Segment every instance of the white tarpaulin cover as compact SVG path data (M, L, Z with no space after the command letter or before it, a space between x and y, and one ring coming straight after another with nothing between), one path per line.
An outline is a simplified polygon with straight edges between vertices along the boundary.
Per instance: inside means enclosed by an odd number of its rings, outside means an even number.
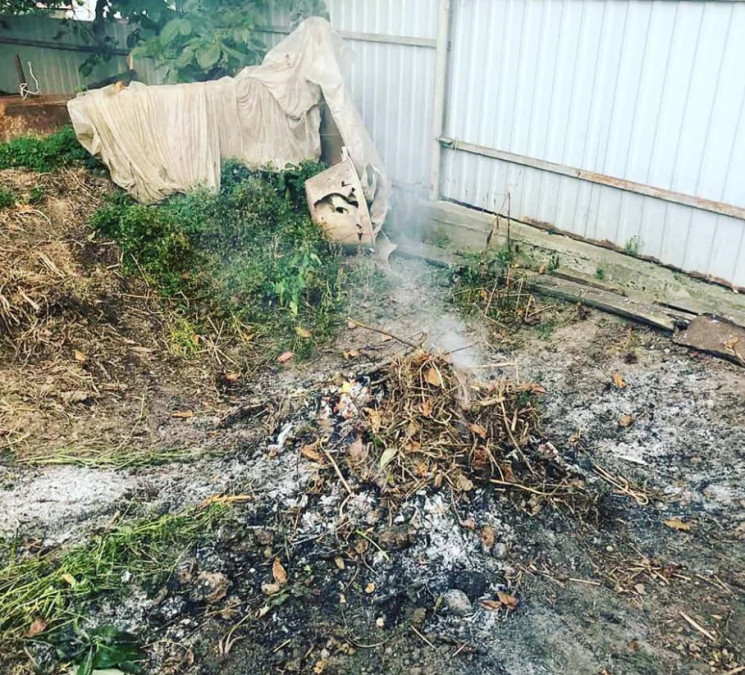
M154 203L196 185L219 189L221 159L235 158L250 166L277 169L320 157L320 106L324 99L359 175L367 198L371 203L371 218L377 231L382 224L388 208L390 186L380 158L353 103L342 74L343 42L323 18L310 18L267 54L261 65L244 69L236 77L201 83L149 86L136 82L127 87L110 86L78 95L67 104L78 140L91 153L100 157L110 170L113 181L142 203Z

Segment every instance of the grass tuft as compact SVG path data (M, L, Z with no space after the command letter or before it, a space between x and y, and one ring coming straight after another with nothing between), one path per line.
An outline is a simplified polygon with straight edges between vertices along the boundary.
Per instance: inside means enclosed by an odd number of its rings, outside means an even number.
M225 512L225 506L215 505L207 508L121 525L94 537L87 543L64 553L54 551L38 556L29 556L21 551L15 542L5 545L0 557L4 565L0 571L0 632L6 639L23 637L35 621L42 621L47 631L73 621L83 616L87 605L100 596L119 597L126 593L129 584L136 583L152 589L164 583L176 565L219 523Z

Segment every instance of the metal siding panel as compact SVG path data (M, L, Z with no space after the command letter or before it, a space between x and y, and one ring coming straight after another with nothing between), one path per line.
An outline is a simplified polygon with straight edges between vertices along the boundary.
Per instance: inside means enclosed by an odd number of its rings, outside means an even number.
M723 3L704 3L700 43L691 76L690 104L685 111L683 126L683 141L676 163L672 186L677 191L702 196L697 192L699 173L703 158L714 105L730 22L731 6ZM721 191L721 186L712 198L717 199Z
M745 33L745 3L626 0L455 0L446 135L463 141L715 200L745 205L745 85L741 72L745 56L745 42L733 38ZM624 246L636 237L640 253L658 257L664 262L731 279L742 276L740 258L745 222L685 206L499 160L445 150L442 196L491 210L500 210L501 192L510 192L513 216L555 224L560 229Z

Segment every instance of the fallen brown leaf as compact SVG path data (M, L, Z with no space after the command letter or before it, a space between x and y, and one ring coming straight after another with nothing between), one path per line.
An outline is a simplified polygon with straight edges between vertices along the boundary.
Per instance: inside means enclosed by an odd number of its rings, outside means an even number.
M272 568L273 577L275 581L280 587L285 585L287 582L287 574L279 559L280 558L275 558Z
M489 526L483 526L481 533L481 538L483 546L488 550L491 551L495 543L496 533L495 529Z
M497 595L501 603L510 610L515 610L518 605L518 599L514 596L504 592L498 591Z
M671 518L663 522L669 528L681 531L691 531L691 525L677 518Z
M368 594L372 594L375 590L376 587L374 583L371 582L366 585L365 589L365 593Z
M47 628L47 624L45 620L41 618L37 618L37 619L33 621L27 633L26 632L26 637L31 638L36 636L44 632Z
M617 373L613 373L612 379L615 386L620 389L625 388L627 384L624 378L621 374L616 372Z
M87 360L87 356L81 351L76 349L75 351L74 349L74 357L76 361L80 362L84 362Z
M281 364L285 363L292 359L294 355L294 353L290 351L286 351L281 354L277 357L277 362Z
M323 458L321 454L317 452L316 448L319 446L319 442L317 441L310 444L305 445L300 449L300 453L307 458L311 460L316 462L321 463Z
M634 421L634 419L632 415L623 415L620 419L618 424L622 427L626 428L630 426Z
M225 379L229 382L235 382L239 380L240 376L240 374L236 372L230 372L225 375Z
M345 569L345 563L342 557L338 556L334 558L335 565L336 565L338 569L343 570Z
M442 377L438 369L434 367L430 367L425 371L424 376L425 381L431 385L437 387L443 387L443 382Z

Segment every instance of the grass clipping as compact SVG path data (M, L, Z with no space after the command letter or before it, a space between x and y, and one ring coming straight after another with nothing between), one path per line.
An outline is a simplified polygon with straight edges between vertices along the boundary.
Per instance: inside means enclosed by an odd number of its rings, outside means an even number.
M378 406L364 408L366 432L349 449L349 463L353 474L361 481L375 481L390 500L404 499L425 486L448 487L455 493L469 492L479 483L496 485L498 489L513 490L525 497L525 506L535 514L547 501L560 502L572 509L588 510L592 501L581 480L562 464L553 445L540 441L540 418L538 398L546 392L539 384L500 380L477 382L455 368L446 356L418 350L391 362L376 375L378 382L384 383L385 390Z

